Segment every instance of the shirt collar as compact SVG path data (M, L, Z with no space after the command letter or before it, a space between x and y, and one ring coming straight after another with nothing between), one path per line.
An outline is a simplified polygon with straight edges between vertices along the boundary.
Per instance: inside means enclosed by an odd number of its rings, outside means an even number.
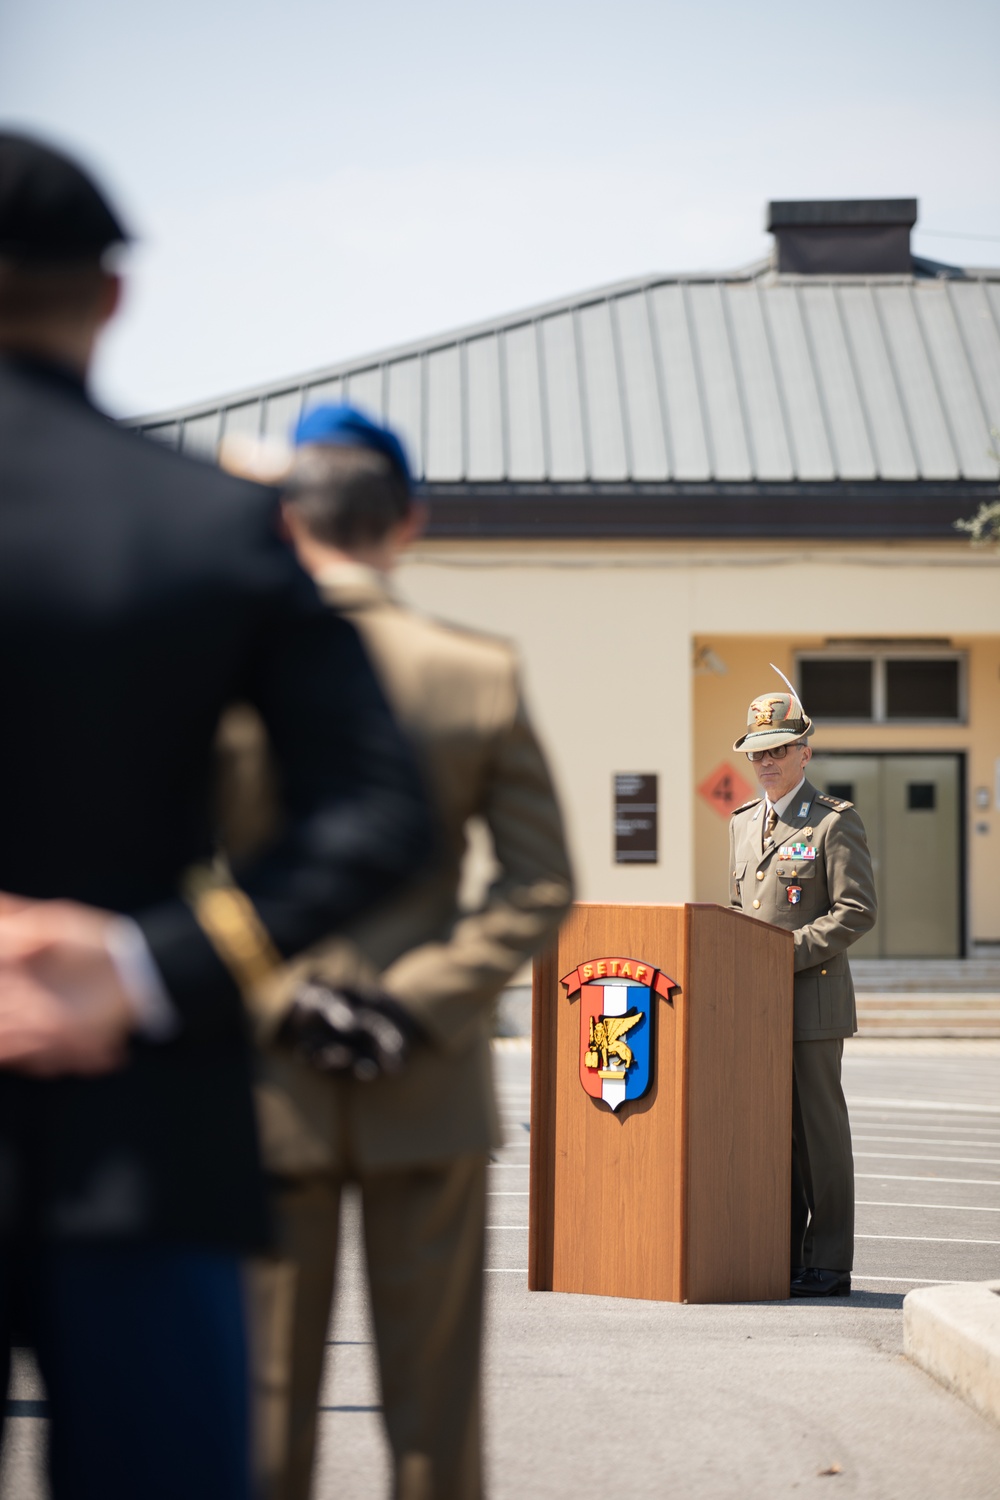
M803 775L799 782L792 790L773 804L769 798L766 799L768 811L773 807L779 817L782 817L803 786L805 781L805 776Z
M366 565L349 560L341 560L328 563L316 572L314 579L320 591L335 605L342 608L354 608L383 602L395 598L387 575Z
M0 351L0 362L8 364L28 376L60 388L90 404L84 377L72 366L52 358L19 350L15 351Z

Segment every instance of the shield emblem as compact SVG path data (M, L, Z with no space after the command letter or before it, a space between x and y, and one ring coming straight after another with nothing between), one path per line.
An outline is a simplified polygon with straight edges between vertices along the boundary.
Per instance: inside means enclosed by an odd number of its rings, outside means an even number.
M613 1111L628 1100L638 1099L648 1091L652 1080L654 993L669 997L675 982L655 967L626 959L606 959L583 964L562 980L570 995L580 992L580 1077L583 1088L592 1097L607 1104Z
M601 984L581 988L581 1047L580 1076L584 1089L593 1097L601 1099L614 1110L627 1100L641 1097L648 1089L651 1081L650 1048L652 1025L652 989L632 982Z

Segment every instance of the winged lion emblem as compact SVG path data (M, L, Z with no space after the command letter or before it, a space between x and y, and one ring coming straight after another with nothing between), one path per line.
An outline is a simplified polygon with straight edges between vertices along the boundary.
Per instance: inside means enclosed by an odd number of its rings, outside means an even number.
M593 1068L599 1065L608 1070L610 1056L619 1059L623 1065L622 1072L627 1071L633 1060L632 1049L621 1039L642 1019L643 1013L637 1009L622 1016L605 1016L598 1018L592 1015L590 1021L589 1047L584 1059L586 1066Z

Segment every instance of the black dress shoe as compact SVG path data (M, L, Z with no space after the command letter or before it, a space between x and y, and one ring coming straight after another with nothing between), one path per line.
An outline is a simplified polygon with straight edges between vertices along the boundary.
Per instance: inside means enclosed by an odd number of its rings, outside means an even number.
M802 1270L791 1282L791 1297L800 1297L850 1296L851 1291L851 1277L849 1272L809 1267Z

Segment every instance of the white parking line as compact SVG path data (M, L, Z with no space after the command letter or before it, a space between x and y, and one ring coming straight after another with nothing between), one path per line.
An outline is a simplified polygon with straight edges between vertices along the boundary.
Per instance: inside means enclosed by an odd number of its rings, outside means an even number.
M1000 1245L1000 1240L969 1239L961 1238L920 1236L912 1235L890 1235L856 1234L855 1239L898 1241L906 1241L936 1243L948 1243L995 1246Z
M900 1160L945 1162L977 1165L982 1166L987 1165L1000 1167L1000 1160L926 1154L909 1154L866 1151L853 1153L857 1157L873 1158L887 1160Z
M977 1124L966 1119L951 1121L938 1119L926 1123L912 1122L906 1127L911 1134L930 1132L953 1133L957 1131L970 1135L987 1137L992 1140L1000 1138L1000 1125ZM861 1127L867 1129L894 1129L902 1128L903 1121L889 1115L885 1118L861 1120Z
M856 1206L873 1206L901 1208L912 1208L924 1210L965 1211L1000 1213L1000 1207L974 1205L954 1205L919 1203L909 1203L880 1200L856 1200Z
M487 1196L529 1196L529 1192L526 1190L519 1191L513 1190L488 1190Z
M502 1274L509 1274L528 1275L527 1268L505 1268L488 1267L484 1268L485 1273Z
M1000 1104L953 1104L946 1100L876 1100L849 1093L847 1100L853 1110L863 1109L880 1110L916 1110L923 1115L935 1115L940 1112L944 1115L1000 1115Z
M876 1135L865 1132L852 1132L853 1140L877 1143L904 1143L914 1145L935 1145L959 1147L991 1149L999 1143L993 1141L983 1141L952 1139L946 1137L926 1138L918 1138L912 1135L902 1136Z
M961 1179L939 1176L935 1174L917 1174L913 1175L878 1173L855 1173L856 1180L897 1181L904 1181L939 1184L977 1185L993 1187L1000 1187L1000 1182L990 1179Z

